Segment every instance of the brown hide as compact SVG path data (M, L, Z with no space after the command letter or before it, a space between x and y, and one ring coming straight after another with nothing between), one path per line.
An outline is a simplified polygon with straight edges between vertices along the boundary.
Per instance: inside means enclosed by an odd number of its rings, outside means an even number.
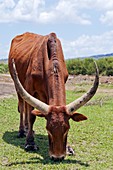
M28 93L49 105L53 105L55 106L66 105L65 85L66 79L67 81L68 74L64 60L61 44L59 40L54 33L52 33L46 36L42 36L37 34L30 33L26 33L21 35L17 36L12 40L11 47L9 55L9 70L12 77L14 80L13 73L13 69L12 64L13 58L15 63L18 76L21 83ZM28 131L26 141L26 146L27 146L32 143L34 143L33 130L33 124L35 120L35 116L30 112L33 110L33 107L29 105L24 101L23 100L18 92L18 98L19 102L18 105L18 109L20 113L20 120L19 135L22 136L21 134L25 131L25 128L28 128ZM50 145L49 147L49 151L50 153L54 152L53 155L60 158L65 157L66 147L66 141L64 145L62 140L60 139L62 135L59 130L55 131L57 137L54 141L55 144L53 149ZM54 128L54 126L55 118L53 124L51 118L47 118L46 116L47 121L47 125L48 133L50 129L51 131L51 126L49 126L48 121L49 123L50 121ZM60 148L58 142L60 142ZM58 115L63 113L60 112ZM51 143L49 139L50 144L51 146ZM28 141L32 141L31 143ZM50 136L49 133L48 136ZM64 113L63 116L64 118Z
M16 66L19 79L22 84L27 91L31 94L37 97L42 101L48 104L55 105L65 105L66 101L65 96L65 89L64 85L67 79L68 75L64 60L64 58L60 42L56 37L57 36L53 33L51 34L46 36L42 36L37 34L29 33L25 33L14 38L11 45L11 48L9 56L9 68L12 76L12 69L11 62L12 58L14 59ZM57 56L54 61L52 57L50 58L49 50L47 44L48 39L52 36L51 35L55 37L57 46L56 56ZM58 73L54 73L54 68L57 67L57 69Z

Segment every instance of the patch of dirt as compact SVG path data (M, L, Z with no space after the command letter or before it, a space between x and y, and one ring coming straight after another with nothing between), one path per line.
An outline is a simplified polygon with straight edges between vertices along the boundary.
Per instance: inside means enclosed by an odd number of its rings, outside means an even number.
M0 74L0 98L10 97L14 95L15 93L16 95L16 93L13 81L12 80L10 75L8 74ZM92 76L84 75L86 76L80 75L76 76L69 76L69 77L66 84L66 90L74 90L77 84L79 84L79 86L83 87L84 84L87 85L85 84L89 85L93 84L94 78L94 76ZM109 86L109 85L113 85L113 76L108 77L106 76L100 76L100 84L106 85L105 84ZM103 93L108 93L113 95L113 91L112 87L111 89L104 88L106 89L103 88L102 90L102 88L98 90L102 92Z
M77 85L79 85L80 88L83 88L85 84L86 85L92 85L94 81L95 77L96 76L81 75L75 76L76 75L72 76L69 76L69 77L66 84L66 90L75 90ZM113 85L113 76L108 76L110 77L106 76L99 76L99 84L104 86L105 84L105 86L109 86ZM106 93L108 92L109 94L111 91L113 96L113 90L112 88L110 89L111 88L107 89L106 87L104 88L98 88L98 91L101 92L106 92Z
M13 81L12 80L10 75L8 74L0 74L0 98L5 98L13 96L15 93L16 95L16 92Z

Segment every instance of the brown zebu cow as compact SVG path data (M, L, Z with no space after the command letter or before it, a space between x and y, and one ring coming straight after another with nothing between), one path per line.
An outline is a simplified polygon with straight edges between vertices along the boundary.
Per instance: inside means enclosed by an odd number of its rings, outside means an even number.
M42 36L37 34L29 33L25 33L14 38L12 42L9 57L9 70L14 81L18 96L18 109L20 113L20 117L19 138L24 136L26 126L28 129L26 140L25 149L28 150L32 149L36 149L36 146L34 142L33 124L34 124L36 116L44 117L47 121L46 128L48 133L49 143L49 154L51 158L60 160L64 158L66 154L67 135L70 127L69 122L70 117L75 121L79 121L86 120L88 117L73 111L75 111L82 106L91 99L94 95L98 87L99 81L99 76L97 66L96 67L96 74L94 83L92 88L88 92L78 99L67 105L66 106L65 83L68 77L68 74L64 60L61 44L59 40L54 33L48 34L50 35Z

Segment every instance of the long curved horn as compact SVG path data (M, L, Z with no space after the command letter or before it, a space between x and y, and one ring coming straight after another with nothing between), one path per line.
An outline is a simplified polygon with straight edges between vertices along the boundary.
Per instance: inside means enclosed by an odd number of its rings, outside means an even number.
M85 104L93 97L97 90L99 83L99 73L98 68L96 62L93 63L95 63L96 71L95 80L93 85L91 89L86 93L79 98L67 105L66 106L68 113L74 112L75 111Z
M41 101L35 98L28 93L23 87L19 80L18 75L17 73L15 64L14 59L12 59L13 71L13 77L15 85L17 91L24 100L29 104L35 108L45 113L48 113L49 107L50 106Z

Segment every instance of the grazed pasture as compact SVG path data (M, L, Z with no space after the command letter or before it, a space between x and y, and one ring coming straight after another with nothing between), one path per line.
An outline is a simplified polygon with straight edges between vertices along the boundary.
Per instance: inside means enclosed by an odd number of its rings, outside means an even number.
M28 152L24 151L24 146L25 138L21 139L18 139L17 136L19 121L19 115L17 111L17 99L15 95L8 98L3 98L3 95L0 101L0 169L3 170L47 170L70 170L95 170L113 170L113 82L109 79L104 79L104 81L100 83L99 88L96 94L92 100L85 106L77 111L84 114L88 117L89 120L78 123L70 120L70 125L71 127L68 136L68 143L72 146L75 151L75 156L67 156L64 161L60 162L55 162L49 159L48 154L48 141L46 129L45 130L46 123L45 119L41 118L37 118L34 128L35 132L35 140L38 146L39 146L39 150L35 152ZM70 102L84 93L91 85L93 81L93 77L89 77L80 77L70 78L67 83L66 87L67 91L67 102ZM12 80L8 79L10 85L10 92L13 88ZM4 82L7 84L7 81ZM5 84L3 87L5 88Z

